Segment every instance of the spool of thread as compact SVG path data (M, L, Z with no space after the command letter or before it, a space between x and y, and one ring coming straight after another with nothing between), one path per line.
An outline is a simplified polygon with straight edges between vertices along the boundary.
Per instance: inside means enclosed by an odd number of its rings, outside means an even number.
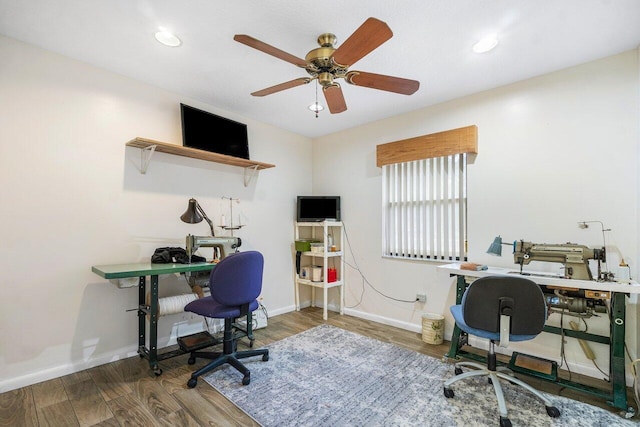
M174 314L184 312L184 307L190 302L198 299L197 295L193 293L189 294L185 294L170 297L160 298L158 302L158 315L162 316L170 314Z
M630 270L629 265L624 261L623 257L619 265L617 277L617 282L622 283L629 283L631 282L630 275Z
M184 312L184 307L190 302L200 298L197 293L188 293L190 294L185 294L162 298L159 298L158 303L158 317L163 316L171 314L175 314ZM148 292L147 297L147 306L151 305L150 304L150 295Z
M310 279L314 282L320 282L323 280L322 277L322 266L312 266L312 279Z

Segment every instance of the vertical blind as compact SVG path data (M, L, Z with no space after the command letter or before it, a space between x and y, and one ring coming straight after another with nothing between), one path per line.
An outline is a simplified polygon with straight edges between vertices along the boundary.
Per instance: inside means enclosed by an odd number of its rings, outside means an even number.
M383 256L391 257L430 260L466 260L466 211L467 203L466 176L466 153L383 165Z

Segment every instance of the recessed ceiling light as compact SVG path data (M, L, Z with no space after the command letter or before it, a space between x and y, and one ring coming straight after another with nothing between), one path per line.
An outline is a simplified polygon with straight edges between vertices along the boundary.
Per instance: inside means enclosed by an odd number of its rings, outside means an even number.
M484 53L489 51L496 47L498 43L497 36L494 34L487 36L482 39L476 43L473 47L473 51L477 53Z
M176 47L181 45L181 40L177 36L170 32L161 28L155 35L156 40L164 45L171 47Z

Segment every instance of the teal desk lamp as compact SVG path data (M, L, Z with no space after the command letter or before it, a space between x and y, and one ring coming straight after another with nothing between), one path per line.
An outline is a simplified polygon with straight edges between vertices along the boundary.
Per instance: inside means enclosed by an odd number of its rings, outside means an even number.
M486 253L497 256L502 256L502 246L505 245L511 245L511 243L503 243L501 236L497 236L492 243L486 252Z

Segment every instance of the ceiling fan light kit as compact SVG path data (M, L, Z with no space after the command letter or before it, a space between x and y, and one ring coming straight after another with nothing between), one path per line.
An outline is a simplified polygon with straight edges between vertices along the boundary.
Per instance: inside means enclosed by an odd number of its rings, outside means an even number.
M320 46L308 52L304 60L265 43L247 35L235 35L234 40L290 63L306 70L310 77L299 78L282 83L251 93L254 96L265 96L309 83L314 80L321 86L329 110L333 115L347 110L346 102L340 84L335 80L342 79L349 84L407 95L415 93L419 88L419 81L390 76L359 71L350 71L349 67L367 55L392 37L393 33L386 23L372 17L366 20L349 38L337 48L334 47L337 39L333 33L324 33L319 36L317 41ZM316 107L319 106L316 95Z
M320 111L324 110L324 107L316 101L313 104L309 105L308 109L316 113L320 112Z
M315 102L308 107L309 109L315 113L315 117L318 118L318 113L323 110L325 110L323 106L319 104L318 99L318 85L316 81L316 83Z

